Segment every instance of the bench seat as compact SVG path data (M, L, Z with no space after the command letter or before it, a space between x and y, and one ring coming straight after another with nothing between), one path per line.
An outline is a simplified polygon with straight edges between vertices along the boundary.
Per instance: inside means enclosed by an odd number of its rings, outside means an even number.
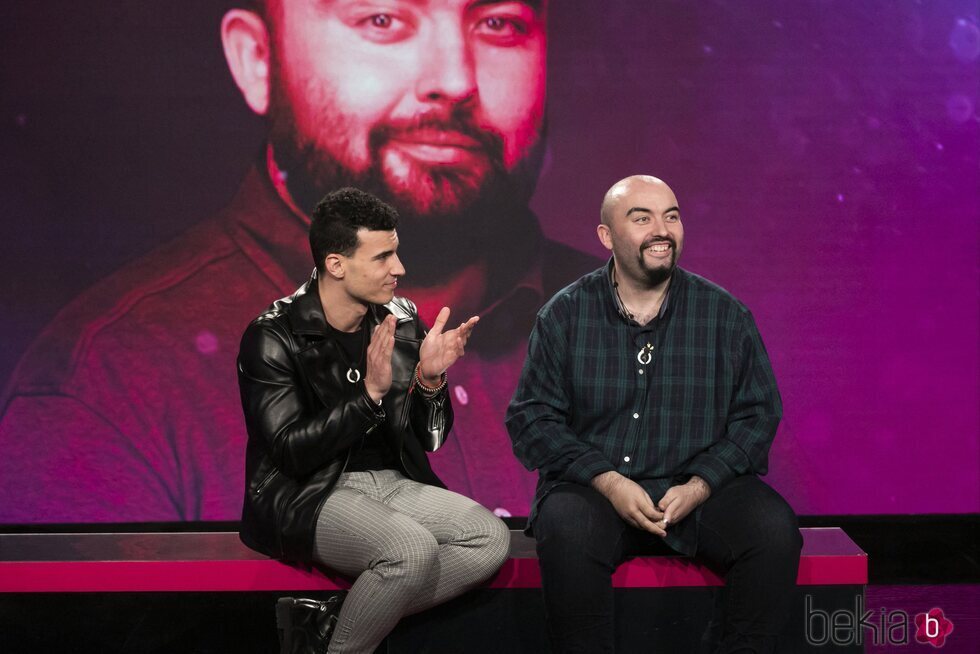
M349 587L347 580L289 566L246 548L234 532L151 532L147 533L57 533L0 535L0 593L299 591L328 591ZM800 586L866 585L868 570L866 554L839 528L801 528L804 543L798 578ZM651 556L634 558L621 565L612 578L615 588L705 587L723 584L714 573L683 556ZM511 530L511 556L488 586L497 589L540 588L540 576L533 540L517 530Z

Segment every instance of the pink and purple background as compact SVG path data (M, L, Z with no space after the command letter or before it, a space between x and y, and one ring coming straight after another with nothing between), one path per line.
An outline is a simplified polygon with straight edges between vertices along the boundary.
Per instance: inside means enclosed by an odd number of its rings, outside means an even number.
M728 288L752 309L769 350L782 391L786 414L772 453L770 479L801 514L956 513L980 511L978 428L978 185L980 174L980 37L976 3L965 1L656 2L633 0L614 3L552 3L549 21L548 154L533 205L548 236L605 257L594 235L599 199L612 182L636 171L656 174L673 185L683 209L687 241L682 265ZM226 69L216 32L226 2L20 3L0 9L0 40L7 46L0 67L0 198L4 210L0 228L0 381L7 378L20 354L55 312L85 287L224 205L261 146L264 126L244 107Z

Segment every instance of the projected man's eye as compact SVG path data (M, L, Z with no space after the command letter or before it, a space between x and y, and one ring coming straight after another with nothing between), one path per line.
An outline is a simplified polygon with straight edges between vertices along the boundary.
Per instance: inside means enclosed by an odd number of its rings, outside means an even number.
M357 21L356 25L363 37L370 41L380 43L391 43L400 42L412 34L412 24L404 18L388 13L383 12L365 16Z
M393 20L391 16L387 14L379 14L371 17L370 20L371 25L378 28L382 28L382 29L391 27Z
M527 34L528 30L526 23L520 19L501 16L490 16L481 20L477 27L477 32L496 39L505 39L523 36Z
M490 17L485 20L484 23L490 30L497 31L501 31L506 29L509 27L516 27L513 22L504 19L500 17Z

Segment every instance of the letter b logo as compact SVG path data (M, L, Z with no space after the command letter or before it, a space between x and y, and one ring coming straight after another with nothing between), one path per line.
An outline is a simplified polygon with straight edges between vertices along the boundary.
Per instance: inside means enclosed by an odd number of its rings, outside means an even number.
M927 643L937 648L943 647L947 638L952 632L954 627L952 621L945 616L941 608L934 608L927 612L917 614L914 619L916 629L915 640L919 643Z

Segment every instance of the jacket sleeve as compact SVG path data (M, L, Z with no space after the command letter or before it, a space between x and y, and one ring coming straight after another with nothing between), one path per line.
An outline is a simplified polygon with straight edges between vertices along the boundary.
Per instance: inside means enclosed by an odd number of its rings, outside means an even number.
M305 400L300 373L288 337L269 320L252 322L243 336L238 359L238 374L241 396L249 437L259 439L267 445L272 461L281 471L290 477L301 478L321 467L345 451L357 440L376 429L385 418L385 411L373 402L363 391L347 400L314 412Z
M729 408L724 436L704 451L693 458L684 471L688 475L697 475L706 481L713 491L741 474L766 474L768 466L768 453L782 415L781 400L768 356L751 314L745 310L735 341L737 359L735 383Z
M560 479L587 485L596 475L616 469L601 452L579 438L569 425L570 391L564 364L571 355L562 325L569 325L569 317L558 303L553 303L540 312L529 340L528 353L516 391L508 408L505 421L515 455L528 470L538 470L548 478Z
M409 420L413 432L425 451L434 452L443 445L453 425L454 415L448 391L448 385L433 396L427 396L418 389L413 368L409 394ZM425 338L427 331L416 313L414 323L417 337L420 342ZM414 305L410 304L413 312L415 311Z

